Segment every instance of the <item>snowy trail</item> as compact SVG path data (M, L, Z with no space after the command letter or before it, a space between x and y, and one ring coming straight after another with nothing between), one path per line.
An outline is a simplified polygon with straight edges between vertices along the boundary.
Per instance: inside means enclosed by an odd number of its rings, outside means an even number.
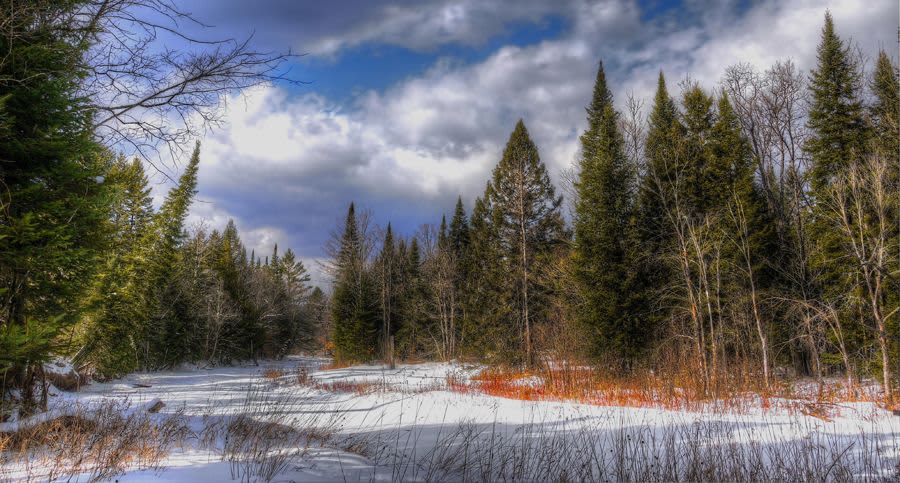
M155 418L183 414L197 434L211 421L248 413L259 419L274 419L287 424L309 425L310 418L335 430L327 441L313 444L289 463L272 481L369 481L453 479L461 459L475 455L483 461L485 452L502 447L511 452L521 452L517 464L523 467L520 480L538 476L527 465L539 463L540 455L552 446L565 453L576 453L590 447L608 445L625 437L655 442L656 447L635 449L646 458L664 457L697 432L707 446L758 445L765 461L789 454L798 443L844 452L849 460L876 457L884 468L893 468L900 459L900 420L863 403L848 405L846 413L832 421L774 411L745 414L696 413L642 408L604 407L561 402L521 401L443 390L448 373L469 378L476 369L452 364L429 363L388 369L378 366L357 366L343 369L319 370L327 360L298 357L252 366L184 370L131 375L121 380L92 385L77 393L63 393L54 403L96 405L108 401L125 401L136 406L158 398L167 404ZM118 481L227 481L242 479L218 453L193 443L174 451L163 461L163 470L130 469ZM365 394L321 389L330 385L374 384L380 390ZM304 367L319 386L303 386L296 383L298 367ZM276 368L285 374L277 380L266 379L262 373ZM493 466L479 469L483 475L499 470ZM569 458L587 458L591 455L569 454ZM0 475L17 480L17 474ZM476 463L466 462L475 472Z

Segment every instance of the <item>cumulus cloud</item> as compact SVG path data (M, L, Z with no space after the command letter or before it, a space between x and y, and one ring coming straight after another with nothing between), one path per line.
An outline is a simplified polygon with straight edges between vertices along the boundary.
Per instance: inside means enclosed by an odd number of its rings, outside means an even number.
M279 16L296 15L299 23L310 15L342 27L310 40L330 54L360 42L379 41L419 50L447 42L478 42L517 19L535 20L554 12L571 19L563 35L526 46L503 46L479 62L467 64L451 59L437 59L427 71L382 90L363 93L348 105L340 105L314 93L290 94L278 87L261 88L229 102L225 125L205 138L200 177L200 197L207 202L195 206L195 216L212 219L214 225L234 216L250 246L287 245L306 258L320 257L328 231L339 222L350 200L373 210L379 223L390 221L409 234L419 223L437 221L441 212L449 212L458 193L469 205L482 189L517 118L524 119L553 175L573 163L598 60L603 58L617 103L622 104L627 90L649 102L660 69L665 71L674 92L677 81L688 76L713 89L727 65L745 61L764 69L778 59L792 58L803 70L812 66L825 8L833 12L840 36L853 39L870 55L896 37L898 6L893 0L869 2L864 10L855 1L769 0L741 9L725 1L715 6L688 3L682 11L648 19L633 1L561 2L551 13L542 2L524 2L521 10L486 2L390 4L365 2L347 19L342 12L303 11L319 7L287 7Z

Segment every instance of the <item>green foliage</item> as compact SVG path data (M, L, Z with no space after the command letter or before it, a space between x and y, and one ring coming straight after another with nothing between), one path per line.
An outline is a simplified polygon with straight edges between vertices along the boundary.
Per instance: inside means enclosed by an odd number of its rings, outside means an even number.
M824 188L852 162L863 154L865 139L865 129L862 104L860 99L861 77L858 66L849 47L837 36L831 14L826 12L821 41L817 49L817 65L810 75L810 91L812 95L812 103L809 113L809 124L812 134L805 147L813 159L809 177L815 195Z
M523 122L519 119L508 141L500 161L494 169L490 183L483 196L490 211L483 214L489 216L490 230L478 236L495 237L494 241L499 249L496 253L503 262L490 269L505 270L505 283L501 285L502 296L492 304L504 303L514 308L507 316L502 318L496 346L497 350L506 353L503 357L510 360L522 360L531 365L533 345L531 339L534 325L546 320L549 307L547 284L545 277L553 251L565 237L564 224L560 211L562 198L556 196L554 187Z
M577 280L583 305L578 312L589 338L593 343L595 356L628 361L634 358L642 349L649 332L642 325L630 303L633 299L634 283L633 276L636 264L629 247L635 240L630 237L633 233L631 229L636 169L625 156L623 139L617 125L618 117L612 106L612 96L605 85L602 63L599 69L592 102L588 109L588 130L581 136L582 148L579 177L575 185L578 194L574 220L575 241L573 254Z
M50 347L50 337L57 332L41 326L46 323L56 328L70 326L79 316L81 295L97 264L98 255L107 244L109 194L102 178L110 167L110 157L94 142L90 114L78 92L80 79L85 73L78 68L85 46L57 30L50 30L36 15L68 15L78 7L72 2L57 2L44 9L24 9L23 14L4 18L5 30L18 33L15 37L4 35L0 39L0 48L4 53L0 68L0 166L0 320L7 334L27 333L31 338L28 347L36 348L27 359L9 369L0 393L18 385L28 403L34 383L28 375L30 366L45 358Z
M335 357L341 362L359 362L371 360L375 355L377 343L377 332L379 323L378 298L372 274L367 270L365 242L357 224L354 205L350 203L337 261L337 271L333 294L332 315L334 329L333 338L335 349Z

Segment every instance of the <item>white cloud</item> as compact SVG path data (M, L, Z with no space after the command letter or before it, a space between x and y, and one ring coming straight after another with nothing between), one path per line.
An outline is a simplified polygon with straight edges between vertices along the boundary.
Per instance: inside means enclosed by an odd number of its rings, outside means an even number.
M318 257L326 234L341 218L347 203L353 199L375 210L379 221L405 222L408 227L437 220L438 213L450 210L458 192L469 203L481 191L517 118L523 118L553 174L573 162L598 59L603 58L616 100L621 106L627 89L650 102L660 68L665 71L674 95L676 81L688 76L713 89L727 65L745 61L764 69L778 59L791 58L804 70L812 65L825 10L831 8L840 35L856 40L871 55L882 43L893 45L897 29L898 6L894 0L867 2L866 8L851 0L829 2L769 0L738 13L734 8L698 9L687 26L666 18L644 22L634 2L576 2L566 7L573 22L565 36L526 47L504 46L482 61L466 66L443 58L424 74L403 81L382 92L365 92L352 107L340 107L315 94L289 96L277 87L259 89L229 103L226 126L205 138L199 197L208 199L212 207L200 203L194 211L208 210L219 223L227 215L237 217L247 244L263 247L273 240L295 248L302 257ZM476 40L482 3L473 1L439 8L435 19L400 9L380 23L351 36L334 40L331 49L369 40L404 39L404 46L424 47L444 35ZM541 16L542 7L521 14Z

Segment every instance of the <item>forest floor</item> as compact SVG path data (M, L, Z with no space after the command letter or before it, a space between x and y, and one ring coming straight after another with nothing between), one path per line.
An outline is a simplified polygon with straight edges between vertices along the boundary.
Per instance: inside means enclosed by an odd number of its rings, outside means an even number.
M75 393L52 390L51 409L69 422L48 426L47 418L23 436L0 439L0 481L88 480L217 482L228 481L491 481L610 480L619 481L802 480L807 481L890 480L900 478L900 418L868 402L835 404L828 417L789 410L790 405L749 406L740 411L718 409L716 404L694 411L646 407L619 407L556 401L521 400L487 395L474 384L481 367L438 363L397 366L358 366L328 369L326 358L291 357L284 360L237 367L187 368L177 371L134 374L120 380L92 384ZM24 433L28 419L5 426L19 425Z

